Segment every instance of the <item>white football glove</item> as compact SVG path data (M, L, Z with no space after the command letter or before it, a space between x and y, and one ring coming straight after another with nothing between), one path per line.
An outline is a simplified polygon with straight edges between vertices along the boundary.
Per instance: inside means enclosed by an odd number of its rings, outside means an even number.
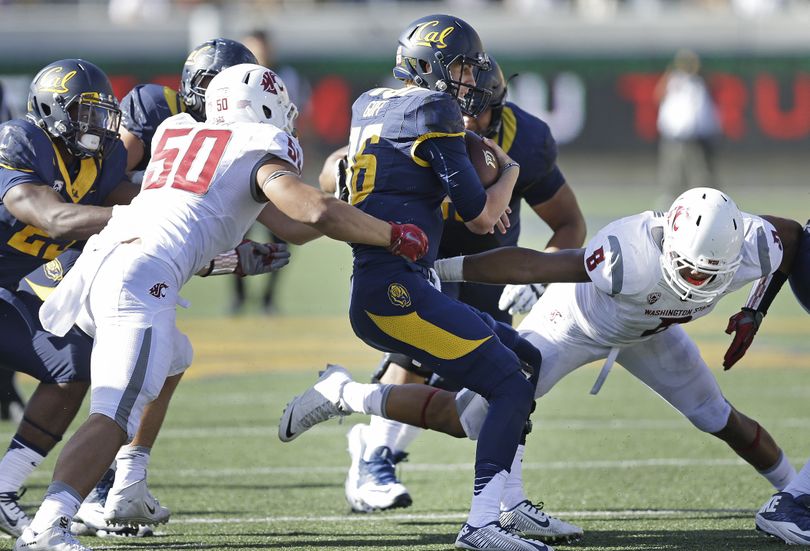
M509 315L523 314L529 312L534 304L538 301L545 291L545 285L538 283L532 283L534 284L506 285L500 297L498 306L501 311L508 311Z

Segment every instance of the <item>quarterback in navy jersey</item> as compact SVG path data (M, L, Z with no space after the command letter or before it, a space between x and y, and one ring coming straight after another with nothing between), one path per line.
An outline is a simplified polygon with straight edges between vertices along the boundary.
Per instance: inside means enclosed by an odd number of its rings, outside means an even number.
M348 153L347 181L350 204L380 219L417 225L429 236L430 252L416 263L389 257L382 248L354 244L350 318L354 331L364 342L382 351L403 353L430 367L438 374L482 390L489 399L490 408L485 430L481 434L476 451L475 488L469 517L456 539L456 545L468 549L498 548L546 550L545 544L527 541L503 529L499 523L499 498L532 404L532 394L542 358L510 325L496 322L492 317L441 293L431 280L432 265L437 256L443 228L442 203L447 196L469 230L481 235L503 230L508 223L505 213L521 168L490 140L502 171L497 181L484 191L465 149L463 114L474 116L486 108L491 92L479 85L477 79L491 67L477 33L466 22L448 15L430 15L411 23L400 37L394 75L406 83L402 89L376 88L361 95L353 104ZM312 424L308 391L288 404L278 429L281 440L291 440ZM325 372L315 390L341 384L349 377L345 370L335 366ZM330 410L327 403L321 412L360 411L370 404L349 398ZM430 408L429 398L413 414L415 425ZM384 399L365 413L381 414L375 407L393 408L397 405Z
M98 67L84 60L66 59L49 64L38 73L31 85L26 119L10 121L0 126L0 274L0 355L3 359L3 368L26 373L41 381L26 407L22 421L0 466L3 476L0 482L0 530L18 536L29 520L18 504L17 492L21 483L60 439L79 407L88 385L90 364L76 360L89 357L92 341L76 327L63 337L55 338L42 329L38 317L40 302L33 294L17 291L18 282L29 272L51 261L68 248L81 246L82 241L102 229L112 214L108 205L128 202L138 190L125 177L125 151L118 137L120 111L108 78ZM58 278L58 270L54 269L50 275Z

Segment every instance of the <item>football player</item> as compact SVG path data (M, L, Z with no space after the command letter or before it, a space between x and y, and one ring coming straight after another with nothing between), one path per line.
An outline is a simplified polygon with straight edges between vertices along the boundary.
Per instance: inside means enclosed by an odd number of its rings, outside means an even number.
M773 495L760 509L756 515L755 522L757 529L765 533L779 538L788 544L810 546L810 461L807 461L794 480L781 491ZM810 221L804 227L798 250L789 277L789 283L797 299L806 311L810 314ZM762 319L755 316L747 315L750 322L747 327L750 338L753 338ZM744 309L740 312L751 314Z
M494 140L514 159L522 165L510 202L510 226L505 234L476 235L466 227L450 202L443 205L444 227L437 258L475 253L507 245L517 245L520 229L520 210L522 200L553 230L545 251L582 247L586 233L586 225L575 196L556 163L557 152L556 143L546 123L522 110L513 103L505 101L507 82L499 65L490 55L491 69L480 76L477 84L492 93L488 106L476 117L464 115L466 128ZM406 456L405 450L422 429L373 415L369 424L354 424L348 435L351 464L345 484L346 499L355 512L367 512L411 505L411 496L396 476L395 465ZM544 290L542 284L512 285L507 286L470 283L448 283L442 285L442 292L491 315L496 320L511 324L513 314L527 312ZM502 515L522 516L523 533L547 541L582 537L581 528L548 516L520 492L505 491L501 499ZM432 378L430 367L401 354L386 354L374 378L379 382L397 384L423 382ZM432 383L446 389L460 390L449 381L433 378ZM526 444L522 439L515 461L520 462Z
M8 340L2 356L8 368L32 374L41 382L0 465L0 529L18 537L29 520L18 504L20 486L62 436L76 412L88 385L92 339L76 328L60 339L46 333L39 324L38 313L41 302L54 288L79 256L81 242L63 239L59 232L72 231L82 240L101 228L110 214L111 208L86 209L83 205L127 203L139 190L125 178L126 153L118 138L120 112L106 76L95 66L83 60L65 60L48 65L32 83L27 121L14 121L0 127L0 181L4 191L6 239L3 272L9 281L17 276L19 284L5 283L0 309ZM263 261L289 255L248 241L219 261L216 272L264 273L271 267ZM150 507L167 518L168 512L155 502L130 500L130 507ZM42 189L52 189L78 203L61 204ZM108 531L133 532L125 526L108 527L101 518L97 521ZM38 223L47 224L45 232L32 224L34 214ZM179 357L175 369L183 371L185 358ZM24 208L38 212L22 211L22 218L11 213ZM43 265L19 281L19 277L38 265Z
M723 296L754 281L746 312L732 317L727 331L736 333L723 361L727 369L744 354L751 342L750 320L763 317L790 270L802 230L796 222L776 217L760 217L740 212L728 196L711 188L696 188L681 195L667 213L650 211L616 221L602 229L583 249L546 253L513 247L439 261L435 264L441 278L450 281L466 280L493 283L570 282L551 285L517 329L543 353L543 371L535 396L545 395L564 375L594 360L607 359L606 369L616 360L688 418L699 429L721 439L777 489L782 490L797 474L766 429L728 404L699 351L680 325L708 314ZM487 422L487 400L465 389L451 398L442 390L434 395L420 385L387 386L357 384L346 376L323 382L305 394L325 413L309 418L319 423L324 417L357 412L374 414L454 435L476 438ZM510 484L522 485L519 463L509 472ZM416 416L412 412L430 396L432 408ZM350 400L357 393L367 397L364 403ZM378 395L387 399L382 407L374 407Z
M427 252L426 235L413 225L391 224L367 215L311 187L299 179L303 155L293 132L297 109L289 100L284 84L271 70L254 64L239 64L221 72L211 80L206 97L206 122L199 122L185 112L169 118L158 127L140 193L129 206L117 207L105 229L90 239L73 268L43 304L39 314L44 327L55 335L62 335L77 323L95 338L91 358L91 414L63 448L42 506L15 544L14 550L85 549L67 530L82 501L103 474L122 444L135 436L145 404L156 399L175 360L164 351L182 349L189 362L192 351L187 339L176 329L175 320L180 288L194 274L206 275L218 266L209 260L239 244L245 232L267 205L274 210L281 233L295 237L322 235L377 246L415 261Z
M485 191L466 153L463 115L478 116L488 105L493 91L480 85L479 78L492 67L477 32L465 22L450 15L431 15L412 22L399 37L394 76L406 83L401 89L375 88L361 95L354 103L349 143L347 179L350 203L375 216L414 223L427 232L431 246L430 253L417 264L393 258L378 247L353 245L354 264L350 311L350 319L355 333L366 343L385 352L403 354L424 365L430 365L436 373L478 390L487 396L491 406L476 451L474 491L470 513L457 538L456 545L468 549L546 550L545 544L526 540L503 528L499 521L499 500L532 404L533 389L541 357L511 326L441 293L431 280L432 264L438 253L443 223L440 209L446 196L469 231L485 236L509 226L508 209L521 168L492 140L486 140L497 155L501 172L498 180ZM307 393L291 401L283 415L278 436L284 441L291 440L319 415L330 415L330 403L310 413ZM334 366L325 372L319 385L332 385L349 377L344 369ZM431 395L414 408L417 416L431 411ZM359 408L365 397L354 394L352 408ZM383 447L383 460L392 460L389 448ZM384 394L371 407L384 407Z
M125 177L125 152L118 137L120 111L107 76L94 64L78 59L66 59L49 64L38 73L31 84L26 118L5 122L0 128L0 229L3 235L0 247L0 329L3 335L0 345L3 368L25 372L40 381L27 406L22 420L0 465L0 530L18 536L29 520L18 504L19 485L61 438L79 407L89 383L89 366L73 360L89 353L92 342L75 327L59 340L43 331L37 316L39 301L17 290L18 282L32 270L54 258L77 241L84 240L101 229L110 217L112 204L128 202L138 190Z
M15 373L12 371L8 371L0 369L0 421L12 421L18 424L21 420L25 404L20 393L15 384ZM0 82L0 124L13 118L2 82Z
M181 112L186 112L197 121L205 121L205 91L211 79L225 68L242 63L257 63L254 55L240 42L223 38L216 38L204 42L191 50L183 66L179 91L156 84L136 85L121 101L122 116L121 138L127 152L127 170L133 174L133 180L139 181L151 158L152 141L158 126L166 119ZM141 426L132 441L121 449L111 469L116 472L107 472L79 510L76 520L91 530L109 529L105 521L110 520L117 526L132 523L134 517L140 517L147 524L166 522L171 512L156 500L148 490L146 483L147 470L151 452L163 422L170 401L184 371L169 374L157 399L145 407Z

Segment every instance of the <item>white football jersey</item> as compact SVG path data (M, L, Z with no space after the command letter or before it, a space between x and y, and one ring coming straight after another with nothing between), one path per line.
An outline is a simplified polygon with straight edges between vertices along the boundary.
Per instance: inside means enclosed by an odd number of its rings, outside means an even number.
M743 212L744 233L743 260L727 290L710 303L681 300L663 279L660 261L665 214L649 211L643 213L618 220L604 227L587 245L584 257L586 269L593 283L570 284L572 297L567 303L571 315L586 334L600 344L614 346L641 341L675 323L682 324L708 314L721 297L775 271L782 261L782 245L773 226L762 218Z
M272 125L256 123L238 123L223 125L197 122L189 114L183 113L166 119L158 128L152 142L152 155L143 177L141 191L129 206L116 207L112 218L101 235L117 242L140 238L146 254L160 258L176 269L180 281L186 281L195 273L208 264L214 256L233 248L240 242L266 203L266 199L254 184L256 171L271 156L293 164L300 172L303 160L302 152L296 139Z

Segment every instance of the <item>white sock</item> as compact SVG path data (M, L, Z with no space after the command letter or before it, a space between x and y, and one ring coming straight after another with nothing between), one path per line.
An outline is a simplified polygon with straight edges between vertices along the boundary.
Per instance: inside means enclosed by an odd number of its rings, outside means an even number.
M384 402L391 385L358 383L354 381L350 381L343 386L341 397L346 406L354 413L362 413L381 416Z
M70 521L75 515L79 508L81 499L78 493L71 487L61 482L52 482L48 488L44 499L30 525L31 529L36 533L40 533L46 530L60 517L65 517Z
M478 494L473 496L471 507L467 523L472 526L477 528L498 520L500 513L499 503L508 475L507 470L502 470L494 475ZM476 479L476 488L478 483Z
M126 445L121 447L115 458L116 468L116 473L115 480L113 484L113 491L127 487L146 478L147 469L150 457L151 449L147 447Z
M0 492L14 492L18 491L26 479L43 460L44 456L28 447L17 439L15 438L0 462Z
M401 424L401 428L393 448L391 449L395 452L401 452L406 450L409 446L424 430L422 428L406 424Z
M522 444L518 446L515 456L513 460L508 478L505 484L503 493L501 497L500 506L502 511L510 510L523 501L527 499L523 488L522 471L522 462L525 451L525 445Z
M372 458L373 452L378 448L382 446L388 447L393 452L402 425L404 424L375 415L370 420L369 427L364 430L363 434L365 442L365 448L363 460L368 461Z
M780 458L775 466L765 471L759 471L761 475L767 479L772 484L776 490L781 491L793 480L796 478L797 474L795 470L788 460L783 452L780 452Z
M803 495L810 495L810 460L803 467L799 473L783 490L796 497Z

